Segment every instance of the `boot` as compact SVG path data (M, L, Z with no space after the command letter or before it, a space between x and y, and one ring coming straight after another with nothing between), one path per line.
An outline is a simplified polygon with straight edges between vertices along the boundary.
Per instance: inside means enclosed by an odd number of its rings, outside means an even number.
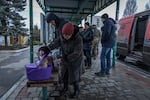
M68 88L63 88L65 89L60 90L60 96L66 95L65 94L68 90Z
M64 87L61 91L60 89L60 96L66 95L65 94L68 90L68 84L66 83L64 83Z
M68 96L71 98L77 98L79 95L80 90L79 89L79 84L80 83L76 82L73 84L74 90L74 92Z

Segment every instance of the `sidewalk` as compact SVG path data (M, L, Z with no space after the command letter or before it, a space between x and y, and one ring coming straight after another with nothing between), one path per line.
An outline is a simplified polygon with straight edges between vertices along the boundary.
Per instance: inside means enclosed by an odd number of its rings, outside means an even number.
M28 47L22 49L16 50L0 50L0 53L14 53L12 52L16 53L14 52L20 52L26 50L27 50L31 47L28 46Z
M80 95L78 99L73 99L76 100L150 100L150 78L136 72L129 67L119 62L116 63L116 67L112 69L111 70L111 75L106 77L98 77L93 74L99 70L99 61L98 59L95 61L93 61L93 67L85 72L82 76L81 78L82 80L80 83ZM25 75L18 84L12 93L8 96L7 100L41 100L42 96L42 88L28 88L26 87L26 83L27 81ZM53 99L55 98L50 98L47 100L55 100ZM50 86L48 89L50 90ZM56 100L58 100L58 99L54 99ZM69 100L71 99L66 99Z

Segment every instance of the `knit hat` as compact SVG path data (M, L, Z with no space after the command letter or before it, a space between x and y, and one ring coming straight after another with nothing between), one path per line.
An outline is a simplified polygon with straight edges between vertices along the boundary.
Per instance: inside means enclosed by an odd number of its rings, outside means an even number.
M69 35L74 34L74 25L71 23L67 23L63 26L62 30L62 34Z
M109 17L107 13L106 13L102 15L101 18L106 19Z

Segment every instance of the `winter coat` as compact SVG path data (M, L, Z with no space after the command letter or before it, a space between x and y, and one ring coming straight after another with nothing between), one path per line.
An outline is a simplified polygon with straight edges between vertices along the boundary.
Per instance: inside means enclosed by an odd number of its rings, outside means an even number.
M56 27L56 32L55 30L56 34L56 39L58 36L59 38L62 30L63 25L67 23L67 21L66 21L62 18L57 17L57 21L56 22L57 26ZM59 23L58 24L58 22L59 22Z
M70 84L74 82L75 82L79 81L80 73L80 67L82 62L83 56L83 42L81 37L78 33L74 33L72 37L68 40L65 40L62 35L52 43L49 46L50 49L52 50L58 47L61 47L62 49L62 78L63 78L67 70L68 70L69 78L69 80L68 78Z
M82 36L83 42L83 49L86 50L91 49L92 45L93 37L93 32L90 27L89 29L85 30L81 33L79 34Z
M53 13L52 19L55 19L56 24L55 31L55 38L59 38L61 35L62 29L65 23L66 25L67 21L66 21L62 18L59 17L54 14ZM59 54L60 56L62 51L60 46L59 50Z
M104 21L104 26L100 29L102 30L102 34L101 41L102 47L111 48L114 46L115 40L115 35L116 37L115 33L116 29L117 29L115 25L115 21L113 19L109 18Z

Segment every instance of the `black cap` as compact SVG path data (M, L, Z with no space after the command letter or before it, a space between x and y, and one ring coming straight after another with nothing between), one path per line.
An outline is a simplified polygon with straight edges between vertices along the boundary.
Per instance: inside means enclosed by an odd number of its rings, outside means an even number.
M106 13L102 15L101 18L106 19L109 17L107 13Z
M89 26L89 22L84 23Z

